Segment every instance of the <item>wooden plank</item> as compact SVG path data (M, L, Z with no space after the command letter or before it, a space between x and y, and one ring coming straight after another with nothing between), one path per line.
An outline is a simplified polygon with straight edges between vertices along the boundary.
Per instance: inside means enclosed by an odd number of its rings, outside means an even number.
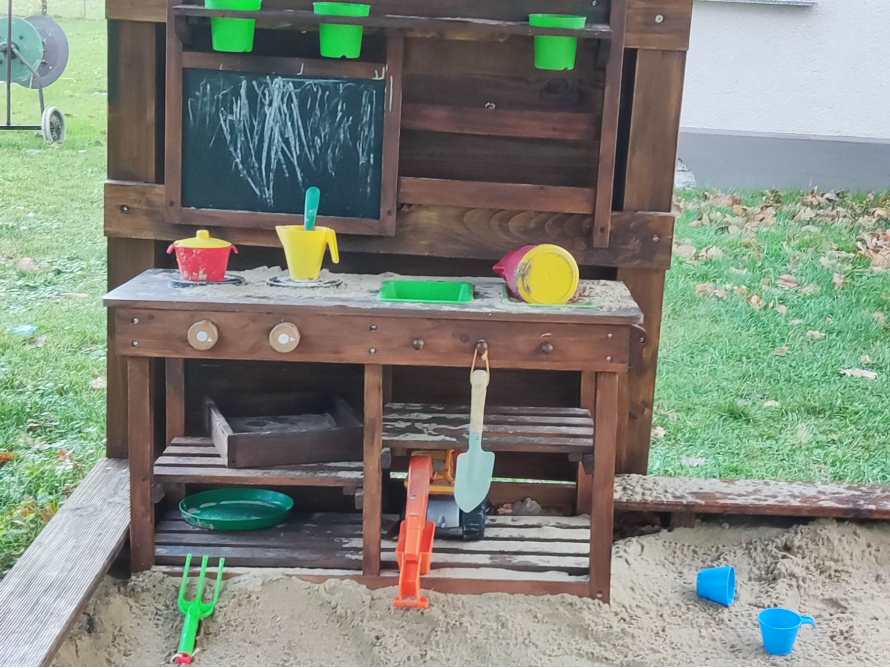
M473 208L525 210L574 214L592 214L596 189L527 184L493 183L477 181L459 181L442 179L403 177L399 179L399 202L407 204L422 204L436 206L457 206Z
M404 105L402 127L407 129L464 134L568 140L587 140L593 136L596 128L594 114L539 111L515 111L492 108L480 108L413 103Z
M247 18L272 23L277 27L312 26L322 23L354 25L395 30L411 31L415 34L432 34L438 37L446 37L451 31L458 31L460 35L475 34L495 36L504 35L532 36L537 35L567 36L582 39L611 39L611 28L605 24L589 24L579 29L533 27L526 21L511 21L465 17L426 17L411 15L374 14L367 16L321 16L311 11L290 9L280 10L264 8L258 11L240 11L220 10L190 5L179 5L173 8L177 17Z
M160 180L163 151L160 123L163 102L159 94L163 87L163 70L157 57L163 32L160 26L147 23L109 21L108 26L108 102L107 147L108 174L110 178L156 183ZM106 454L111 457L127 457L127 422L126 363L114 352L114 324L109 317L107 327L108 352L107 369ZM140 239L108 239L108 288L112 289L122 284L143 270L158 265L162 251L161 244Z
M693 0L628 0L628 10L626 26L626 47L640 49L686 51L689 46Z
M554 243L570 250L581 265L610 267L667 268L670 264L674 217L670 212L626 211L613 213L609 249L599 249L592 246L593 216L522 211L412 205L400 207L397 218L398 236L353 238L344 235L338 241L343 252L354 252L498 260L507 252L527 244ZM194 235L194 226L167 223L164 219L163 186L129 182L107 182L105 191L106 205L105 234L110 237L129 237L170 241ZM228 227L216 220L213 234L243 245L279 247L280 243L272 226L267 228L260 219L254 228Z
M540 10L540 0L513 0L506 2L499 0L410 0L377 0L374 11L386 14L409 13L416 16L443 17L463 16L467 17L511 21L525 21L530 13ZM164 22L166 15L166 0L106 0L106 18L111 19ZM547 6L552 13L578 14L586 16L591 22L606 21L607 17L599 6L594 6L587 0L550 0ZM265 0L262 7L277 10L289 9L312 10L312 0Z
M366 79L378 79L383 77L385 65L381 63L353 60L341 60L298 58L212 52L187 51L182 54L182 68L187 69L204 69L267 74L272 75L295 75L309 77L342 77Z
M578 467L576 512L590 514L593 490L593 475L585 471L583 465L579 462ZM596 410L596 373L589 371L581 371L581 405L592 413Z
M39 666L48 664L124 543L129 527L130 511L127 461L120 459L101 459L0 583L0 666Z
M624 191L624 208L631 210L640 209L670 211L672 203L673 174L676 158L686 56L684 52L670 52L642 50L637 54ZM629 421L619 425L621 473L643 473L647 472L664 291L664 271L659 268L621 267L617 277L626 284L643 310L647 341L641 361L632 367L626 377L627 388L621 392L627 398Z
M130 534L131 566L134 572L146 570L152 566L154 527L154 505L151 494L153 478L154 447L153 428L154 421L149 378L149 358L131 358L127 359L128 373L128 416L131 510Z
M611 565L613 526L615 461L617 445L618 401L618 373L597 373L596 383L595 434L595 455L596 465L593 477L591 510L590 551L590 596L605 602L610 601Z
M166 432L165 445L168 445L176 438L185 434L185 359L167 358L165 362L166 408Z
M165 138L164 197L164 217L170 223L182 223L182 162L183 140L183 71L182 67L183 47L179 34L175 28L176 22L185 19L176 19L173 13L174 0L168 0L166 35Z
M597 186L594 226L594 247L608 248L611 230L611 216L613 209L613 191L617 150L617 141L623 66L624 60L625 26L628 0L610 0L610 22L615 31L615 37L609 46L609 58L606 68L606 73L602 120L599 138L599 153L596 182Z
M396 219L398 204L400 142L402 123L402 105L404 46L404 38L401 34L391 33L387 35L387 61L385 71L386 86L381 183L381 201L379 233L392 237L396 231Z
M366 364L364 382L364 470L363 493L363 545L362 570L364 575L376 576L380 574L381 564L381 541L380 530L382 519L382 473L381 462L383 406L383 367L378 364Z
M623 511L636 511L704 514L727 514L802 517L829 517L841 519L863 519L890 520L890 486L877 484L857 484L675 478L635 475L621 475L616 477L615 496L616 509Z

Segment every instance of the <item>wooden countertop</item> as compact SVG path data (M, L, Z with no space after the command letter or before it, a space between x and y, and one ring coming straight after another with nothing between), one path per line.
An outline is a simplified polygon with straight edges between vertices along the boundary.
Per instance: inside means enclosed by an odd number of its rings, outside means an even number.
M301 288L269 286L266 281L271 277L284 275L282 269L265 267L244 272L232 272L245 278L245 285L212 285L182 288L174 286L171 279L179 273L173 270L150 269L107 294L103 300L107 307L149 308L162 310L243 311L292 311L296 308L305 313L338 314L370 314L409 317L563 323L633 325L642 323L642 313L623 283L616 281L581 281L584 306L533 306L508 298L504 283L500 278L404 277L393 274L367 275L323 273L323 277L342 278L341 286ZM470 304L431 304L380 301L377 294L383 281L400 279L468 282L474 285L475 298Z

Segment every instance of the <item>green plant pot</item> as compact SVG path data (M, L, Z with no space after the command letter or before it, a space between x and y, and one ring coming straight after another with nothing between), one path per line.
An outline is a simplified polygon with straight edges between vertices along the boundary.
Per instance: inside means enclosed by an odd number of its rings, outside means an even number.
M212 42L214 50L224 52L249 52L253 50L255 27L255 20L211 17ZM205 7L211 9L245 11L257 11L261 9L261 0L205 0Z
M577 48L577 38L571 37L539 35L534 37L535 57L535 65L537 69L552 70L574 70ZM536 27L580 29L585 27L586 18L582 16L550 14L530 14L529 19L530 25Z
M320 35L320 49L322 57L337 58L358 58L360 54L363 34L363 26L357 25L327 24L322 23L319 27ZM315 13L321 15L364 17L369 15L370 5L364 4L335 2L313 2Z

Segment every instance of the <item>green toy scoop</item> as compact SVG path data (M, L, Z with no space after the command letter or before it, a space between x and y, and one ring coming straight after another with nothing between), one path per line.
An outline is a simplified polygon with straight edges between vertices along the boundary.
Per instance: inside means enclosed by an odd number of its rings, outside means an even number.
M307 189L305 198L304 213L304 231L310 231L314 230L320 201L320 189L314 186Z

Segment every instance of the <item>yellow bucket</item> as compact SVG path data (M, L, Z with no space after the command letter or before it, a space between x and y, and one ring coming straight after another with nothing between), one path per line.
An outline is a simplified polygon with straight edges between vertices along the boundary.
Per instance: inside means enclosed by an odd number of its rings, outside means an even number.
M331 256L334 263L339 263L339 254L335 230L330 228L318 226L309 231L305 230L303 225L292 225L288 226L277 226L276 230L285 252L290 279L299 280L317 280L321 270L326 248L330 247Z

